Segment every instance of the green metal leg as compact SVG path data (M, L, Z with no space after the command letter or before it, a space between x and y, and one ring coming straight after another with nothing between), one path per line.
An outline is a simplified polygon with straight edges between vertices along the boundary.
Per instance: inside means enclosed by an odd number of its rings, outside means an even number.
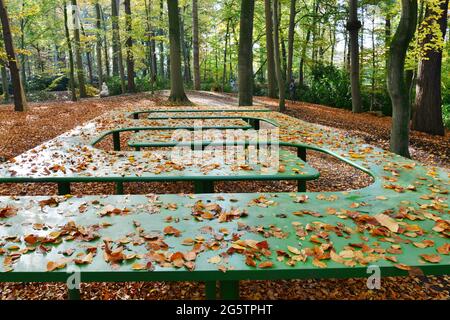
M214 193L214 182L212 181L194 181L194 193L198 194L205 193Z
M239 298L239 281L221 281L220 284L220 289L221 299L226 300L238 300Z
M299 147L297 150L297 156L302 160L306 162L307 153L306 152L306 148L303 147Z
M68 296L69 300L79 300L81 299L80 290L78 289L68 289Z
M124 193L124 189L123 182L116 182L116 194L119 195L123 195Z
M298 192L305 192L307 191L306 182L305 180L298 180Z
M260 130L260 120L256 119L255 118L254 126L253 126L255 130Z
M116 131L117 132L113 132L113 145L114 151L120 151L121 147L120 146L120 132Z
M63 195L70 194L71 192L70 187L70 183L68 182L62 182L58 183L58 193L59 195Z
M216 281L206 281L205 284L205 295L207 300L215 300L216 298Z
M137 151L140 151L142 149L139 147L135 147L136 152Z

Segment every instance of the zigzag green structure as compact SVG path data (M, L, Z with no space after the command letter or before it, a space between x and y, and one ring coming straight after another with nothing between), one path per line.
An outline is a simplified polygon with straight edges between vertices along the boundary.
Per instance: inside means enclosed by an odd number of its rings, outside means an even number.
M439 167L429 167L364 143L360 139L349 137L344 132L309 123L272 111L227 111L230 117L253 117L277 123L280 131L280 145L315 150L329 154L373 176L373 184L358 190L338 192L210 194L180 195L140 195L33 197L0 197L0 281L65 281L75 271L80 271L81 281L178 281L183 280L206 281L207 298L215 298L216 281L221 282L221 298L238 298L238 281L246 279L342 278L370 276L370 268L379 268L382 276L417 274L450 274L449 171ZM147 177L161 176L161 181L183 174L181 170L156 173L146 171L152 151L105 151L91 145L111 133L152 128L152 119L133 119L132 115L143 107L116 111L74 129L3 164L0 170L0 182L48 181L66 183L77 181L143 181ZM218 168L207 172L208 179L220 177L225 173ZM198 107L194 110L212 110L207 107Z

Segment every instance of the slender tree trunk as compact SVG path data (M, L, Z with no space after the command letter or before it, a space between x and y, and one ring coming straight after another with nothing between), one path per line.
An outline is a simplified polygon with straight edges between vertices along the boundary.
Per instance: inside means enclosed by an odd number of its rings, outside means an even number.
M101 11L99 1L97 0L95 4L96 16L97 39L96 51L97 61L98 84L98 88L101 89L103 82L103 73L102 52L102 38L101 17Z
M356 113L362 112L362 103L360 87L360 71L359 60L358 31L361 27L361 23L358 19L357 12L357 0L350 0L349 7L349 19L347 25L347 30L349 30L350 46L351 77L352 110L355 114Z
M159 42L160 66L160 71L159 73L163 79L165 77L164 62L165 58L164 57L164 42L162 41ZM163 23L164 5L164 1L162 0L160 0L160 12L159 17L161 26ZM164 34L163 29L160 29L159 31L159 35L162 36ZM167 73L168 75L169 73L169 69Z
M20 74L20 70L19 70L12 37L8 15L4 0L0 0L0 16L2 27L3 36L5 48L6 53L8 61L8 65L10 70L13 89L14 95L14 99L15 111L27 111L27 103L23 86L21 81Z
M281 70L280 52L279 43L279 27L278 0L273 0L273 20L274 32L273 37L274 47L274 51L275 67L278 85L279 91L279 111L282 112L286 110L285 103L285 79L283 78L283 74Z
M119 67L118 56L119 48L118 50L119 42L118 36L119 32L117 31L119 27L118 25L117 8L117 0L111 0L111 10L112 32L112 66L113 76L119 76Z
M194 81L194 90L201 90L200 79L200 69L199 46L199 33L198 10L198 0L192 0L192 14L193 22L192 20L193 32L193 47ZM228 29L228 22L227 27Z
M116 73L112 72L115 75L119 74L121 82L121 89L122 93L126 93L125 74L123 63L123 59L122 50L120 39L119 18L119 8L116 0L112 0L111 6L112 14L112 18L111 16L112 21L113 37L113 56L116 61L112 64L116 63L116 69L117 67Z
M180 32L179 9L178 4L178 0L167 0L169 23L170 56L170 71L171 91L169 99L171 101L179 103L184 103L189 102L184 90L183 80L181 68L181 53Z
M127 36L126 43L126 52L127 74L127 89L130 94L136 91L134 77L134 58L133 51L132 28L131 5L131 0L124 0L125 17L126 23L125 21L126 27Z
M152 4L151 0L148 2L145 0L145 5L146 17L148 40L147 40L149 47L150 72L150 78L151 92L154 93L154 86L156 79L157 75L157 71L156 48L156 43L154 39L154 33L153 28L151 24L151 10Z
M436 135L444 135L445 133L442 116L441 74L442 72L442 48L440 49L429 49L426 51L425 58L419 62L419 68L417 80L416 91L415 110L411 129ZM435 20L436 13L428 6L425 13L425 20L427 23L436 22L439 24L442 36L440 42L444 42L447 26L447 19L449 0L441 0L439 7L441 11L440 16ZM423 50L431 40L431 36L429 34L420 45Z
M393 111L390 147L391 151L405 157L410 157L409 150L409 133L410 111L411 107L408 93L408 89L405 82L404 69L406 54L409 44L413 37L417 22L417 0L402 0L402 9L400 22L391 42L389 53L388 70L388 76L387 81L389 94L391 98Z
M71 95L71 100L73 101L77 101L76 91L75 86L75 79L74 62L72 46L68 24L67 4L68 3L64 2L64 16L65 32L66 40L68 48L69 62L69 83Z
M375 44L375 10L373 10L372 15L372 28L371 33L372 47L372 64L371 85L371 99L370 110L372 111L374 110L375 100L375 82L376 62L376 54L375 49L376 51Z
M110 65L108 49L107 32L106 23L105 19L104 12L101 6L100 5L102 24L102 26L104 34L104 45L103 47L104 51L105 65L106 75L108 79L109 79L111 75L110 70Z
M2 62L1 67L2 86L3 92L3 103L10 103L9 84L7 72L5 65L6 62Z
M239 47L238 64L239 97L239 106L251 106L253 103L253 54L252 50L253 46L253 30L254 10L255 4L254 0L241 0L240 27Z
M293 80L293 57L294 45L295 27L296 7L295 3L297 2L295 0L291 0L290 3L290 17L289 24L288 45L288 51L287 72L287 79L288 83L292 78Z
M230 18L228 18L227 21L225 37L224 55L223 60L223 66L222 85L222 92L224 92L225 88L226 79L227 71L227 52L229 35L230 23Z
M26 56L24 53L20 54L20 63L21 69L20 67L21 72L22 82L25 88L26 86L27 88L27 80L25 64L26 64ZM20 20L20 25L21 35L20 39L21 39L20 43L20 47L22 51L22 53L25 49L25 32L26 34L25 28L26 22L23 16ZM24 14L25 8L25 4L26 6L25 0L22 0L22 14Z
M304 45L303 45L300 59L299 72L299 85L302 86L304 85L304 62L306 58L306 53L307 47L311 37L311 28L308 28L306 36L306 40Z
M74 31L75 49L76 65L78 81L79 88L80 98L84 98L87 97L86 89L85 84L85 78L84 74L82 57L81 50L80 31L81 23L79 20L77 0L71 0L72 8L72 15L74 18Z
M88 70L89 83L92 84L93 84L94 80L93 79L93 71L92 60L91 47L89 43L87 46L86 55L86 59ZM87 38L86 31L85 33L84 27L81 21L80 20L80 25L82 33L85 38Z
M187 45L185 37L184 18L184 14L186 10L186 6L183 9L183 14L180 18L180 38L181 48L183 60L183 76L185 83L189 83L190 81L190 70L188 54Z
M275 69L273 35L273 22L272 15L271 0L265 0L265 15L266 37L266 41L267 63L267 70L268 92L268 97L276 99L277 95L276 91L277 87Z

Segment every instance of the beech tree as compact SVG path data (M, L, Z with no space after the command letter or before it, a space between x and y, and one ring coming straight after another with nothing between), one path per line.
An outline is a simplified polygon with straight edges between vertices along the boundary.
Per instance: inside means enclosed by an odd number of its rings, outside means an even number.
M419 33L421 40L419 44L419 50L423 52L419 63L416 88L415 111L413 116L412 129L436 135L444 135L445 132L442 115L442 95L441 91L442 57L442 52L447 26L447 21L449 0L442 0L434 2L427 2L425 12L425 16L419 28Z
M200 69L199 46L199 32L198 9L198 0L192 0L192 10L193 42L193 58L194 80L194 90L200 90Z
M279 91L279 110L284 112L286 108L285 105L285 84L284 73L281 69L280 53L279 34L279 14L278 7L279 9L279 4L278 0L273 0L273 20L274 32L273 34L274 52L275 68Z
M79 92L80 98L84 98L88 96L87 95L85 84L85 77L84 73L82 55L81 51L81 47L80 30L81 26L78 7L77 0L71 0L72 8L72 12L74 32L75 49L76 67L77 76L78 80Z
M125 15L127 36L126 43L126 52L127 74L127 89L130 94L136 91L134 77L134 64L133 45L132 34L131 36L132 28L131 5L130 0L124 0Z
M361 27L361 23L358 19L357 12L357 0L350 0L349 5L349 17L348 22L346 27L349 32L350 54L350 59L351 67L350 65L351 83L352 107L352 112L357 113L362 112L362 103L360 85L360 72L359 57L360 59L358 40L358 32Z
M392 125L390 141L390 150L393 152L405 157L410 157L409 148L409 135L410 113L411 108L408 88L405 79L405 60L408 47L414 35L417 22L417 0L401 0L402 8L400 21L396 31L391 41L388 60L388 76L387 80L388 90L392 103Z
M268 96L272 98L277 98L276 90L277 86L276 82L275 65L274 54L273 31L273 18L271 4L271 0L265 0L264 4L265 10L265 17L266 39L267 65L267 76Z
M77 101L77 98L75 86L75 79L74 62L72 45L69 27L68 24L68 20L67 3L68 2L64 1L63 6L64 22L66 41L68 49L69 63L69 84L71 95L71 100L73 101Z
M241 0L240 25L239 47L238 60L238 70L239 92L239 106L251 106L253 102L253 28L254 10L255 4L254 0Z
M7 9L4 0L0 0L0 18L2 26L2 30L3 38L7 59L7 63L10 71L12 84L13 87L15 111L27 111L27 103L22 82L20 77L20 73L12 37L9 19ZM3 78L5 75L3 72Z
M178 103L185 103L189 101L185 93L184 89L181 65L181 51L180 30L179 11L178 0L167 0L168 13L169 19L169 29L170 51L170 76L171 90L169 100Z

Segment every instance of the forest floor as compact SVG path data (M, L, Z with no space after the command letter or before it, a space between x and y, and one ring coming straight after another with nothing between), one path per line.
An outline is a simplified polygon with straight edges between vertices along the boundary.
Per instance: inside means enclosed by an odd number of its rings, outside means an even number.
M12 106L0 106L0 162L16 156L109 110L132 104L151 105L166 105L167 90L153 96L146 94L126 95L102 99L96 98L86 99L75 103L61 101L30 104L30 110L26 113L14 113ZM416 277L383 277L380 290L369 290L366 285L366 279L347 279L268 281L241 281L241 299L446 299L450 299L450 276L422 276ZM366 113L355 115L348 111L324 106L298 102L292 103L288 102L286 113L306 121L331 127L335 130L343 130L347 135L361 137L370 144L388 149L391 117L379 117ZM82 285L82 299L199 299L203 297L203 284L188 282L176 283L164 282L137 283L91 283ZM310 152L307 161L321 172L321 178L308 183L308 191L329 191L346 190L363 187L371 183L371 177L326 155ZM411 149L413 158L422 163L450 168L450 132L444 137L437 137L412 131L411 138ZM2 283L0 287L0 299L67 299L67 293L64 285L60 283L29 284L25 283ZM246 191L259 192L294 191L296 187L295 182L259 182L219 183L215 186L216 192L239 192ZM125 185L125 193L169 193L192 192L192 186L188 183L138 183ZM56 193L56 186L52 184L2 184L0 188L0 195L50 195ZM194 104L216 106L237 105L236 95L207 92L189 92L188 96ZM74 184L74 194L89 194L112 193L114 185L105 183ZM273 108L277 108L277 100L256 96L255 103Z

